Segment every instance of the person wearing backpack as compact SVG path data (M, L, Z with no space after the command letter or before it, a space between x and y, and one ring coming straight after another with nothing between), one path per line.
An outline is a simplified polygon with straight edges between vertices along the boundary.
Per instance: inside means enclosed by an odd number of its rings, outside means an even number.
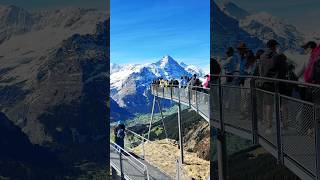
M214 76L211 77L209 74L209 77L208 77L210 81L214 84L217 84L218 78L217 76L220 75L221 71L221 67L217 60L214 58L210 58L210 74ZM208 85L209 87L209 84Z
M319 58L320 54L320 45L316 46L318 45L313 41L309 41L309 42L302 46L307 53L310 52L310 56L309 61L306 68L305 67L304 74L304 78L305 82L309 83L313 83L313 68L316 61Z
M312 83L316 84L320 84L320 45L319 45L317 50L319 51L315 53L318 53L316 57L315 56L315 61L313 67L312 76L311 80L312 78ZM314 88L312 92L312 99L315 104L320 105L320 89L318 88Z
M274 68L274 62L275 62L278 55L277 50L279 44L276 40L272 39L267 42L267 47L262 55L261 54L260 61L260 76L265 77L271 78L275 78L276 74L276 72ZM266 135L271 133L272 124L273 106L273 102L274 104L273 98L271 98L269 94L264 93L263 100L263 109L262 113L263 121L267 123L267 128L265 131ZM274 83L263 80L262 81L262 89L266 91L273 92L274 90Z
M314 83L316 84L319 79L319 74L317 74L317 67L315 67L317 60L318 58L319 60L320 52L320 45L317 46L317 45L314 41L310 41L301 47L305 50L305 53L310 54L309 60L307 64L304 68L303 74L303 78L306 83ZM310 88L300 88L300 94L302 99L306 101L312 102L314 98L315 97L316 97Z
M118 125L116 129L116 141L115 143L123 149L124 149L124 145L125 131L125 126L123 122L122 121L118 121Z
M313 68L312 78L312 82L315 84L320 84L320 55L315 62Z

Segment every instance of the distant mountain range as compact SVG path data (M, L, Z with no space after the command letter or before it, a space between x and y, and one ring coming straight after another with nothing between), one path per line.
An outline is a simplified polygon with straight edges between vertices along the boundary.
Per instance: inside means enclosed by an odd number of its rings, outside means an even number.
M289 24L283 20L265 12L251 13L240 7L234 3L230 2L226 2L219 5L218 6L215 2L213 6L214 19L213 23L215 24L214 28L214 32L215 36L214 44L220 45L224 43L225 41L229 41L228 45L235 46L237 42L243 41L253 48L259 48L263 47L266 42L271 39L276 39L280 43L281 51L301 51L300 47L306 40L309 35L307 35L301 32L293 25ZM217 54L221 54L224 49L216 49L215 52ZM227 40L223 39L228 36Z
M301 32L293 25L288 23L283 20L265 12L253 13L247 11L236 4L231 2L220 3L219 5L213 1L211 14L214 18L211 19L212 26L210 30L214 32L211 40L213 44L211 51L214 57L223 57L227 47L236 47L241 42L245 42L251 50L264 49L267 41L271 39L276 39L280 44L280 51L286 54L291 62L293 62L296 66L297 71L302 67L302 63L309 58L302 53L301 45L310 39L319 40L318 34L305 34Z
M64 163L73 163L85 160L97 162L95 158L99 155L99 161L105 163L105 148L100 152L99 146L107 143L106 127L107 113L107 102L109 85L108 81L109 61L109 19L106 12L94 9L76 8L63 8L58 10L42 11L30 11L14 6L0 6L0 112L6 121L10 121L16 128L20 128L22 141L29 140L25 143L36 144L51 151L58 151L58 160ZM29 154L30 158L40 158L37 153ZM8 135L8 141L16 141ZM2 165L0 161L0 170Z
M151 108L152 96L150 92L149 86L152 81L161 77L168 80L175 79L179 79L183 76L191 76L194 74L201 76L205 75L202 69L192 65L187 65L183 62L179 63L170 56L166 55L160 60L154 63L144 64L125 65L111 64L110 87L111 97L117 104L111 103L111 120L115 121L121 119L125 119L132 116L137 113L151 113ZM167 101L163 101L163 106L170 106L170 103ZM129 112L124 114L118 113L121 112Z

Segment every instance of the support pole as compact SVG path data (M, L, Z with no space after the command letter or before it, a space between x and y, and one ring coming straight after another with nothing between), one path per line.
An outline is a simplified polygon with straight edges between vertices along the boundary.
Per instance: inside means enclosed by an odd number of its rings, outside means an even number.
M281 115L280 96L279 89L279 85L276 81L275 86L275 101L276 119L276 126L277 142L277 146L278 156L277 160L279 164L283 165L283 154L282 137L281 120Z
M161 119L165 133L166 137L167 140L168 136L165 126L164 119L164 118L161 105L160 102L159 98L158 100L157 98L157 104L161 115Z
M198 92L196 89L195 94L195 98L196 108L196 112L199 113L199 109L198 98L198 93L196 92Z
M180 152L181 160L181 164L185 163L184 162L183 151L183 140L182 131L181 116L181 105L182 104L178 103L178 120L179 136L179 144Z
M120 148L119 153L120 167L121 180L124 180L123 166L122 161L122 151Z
M250 82L251 98L251 102L252 120L252 133L253 143L254 145L258 145L259 141L258 143L259 136L258 138L258 127L257 110L257 105L256 88L256 84L255 79L251 79Z
M225 131L224 124L223 105L223 100L222 102L223 95L221 83L221 79L219 76L219 97L220 123L220 127L221 128L217 129L217 142L218 168L218 174L219 180L226 180L227 165L227 161L226 142Z
M316 180L320 180L320 152L319 154L320 146L320 109L319 105L315 104L314 105L314 114L315 130L315 135L316 151Z
M154 112L155 102L157 97L155 95L154 97L152 106L151 119L149 124L148 139L149 141L150 139L150 135L152 124L154 117Z
M188 88L188 98L189 108L191 108L191 88L190 90L191 86L190 84L187 88Z
M117 176L117 172L112 166L111 168L111 175L112 179L117 179L118 175Z

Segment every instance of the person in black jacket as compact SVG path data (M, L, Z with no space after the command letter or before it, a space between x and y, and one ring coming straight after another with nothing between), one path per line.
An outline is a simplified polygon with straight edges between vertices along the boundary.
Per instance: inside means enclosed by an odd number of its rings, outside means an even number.
M275 77L276 78L278 79L289 80L289 67L288 63L287 58L284 54L280 54L275 57L274 66L271 70L272 71L274 71ZM291 96L293 88L291 84L283 82L279 82L278 85L279 93L286 96ZM281 104L281 113L283 121L283 127L286 128L287 128L288 118L288 109L287 102L281 99L280 106Z

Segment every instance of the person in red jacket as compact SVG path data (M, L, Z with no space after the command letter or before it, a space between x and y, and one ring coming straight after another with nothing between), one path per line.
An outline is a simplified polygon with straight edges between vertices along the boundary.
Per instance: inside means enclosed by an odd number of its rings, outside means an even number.
M307 53L310 52L310 56L309 61L304 71L304 78L305 82L309 83L313 83L312 80L312 74L314 65L317 59L320 55L320 45L318 45L314 42L313 41L309 41L309 42L302 46L302 47Z

